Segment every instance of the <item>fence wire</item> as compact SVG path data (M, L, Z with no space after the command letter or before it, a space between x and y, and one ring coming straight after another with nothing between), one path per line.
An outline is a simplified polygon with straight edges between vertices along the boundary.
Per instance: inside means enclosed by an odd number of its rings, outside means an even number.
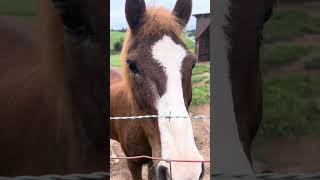
M210 116L203 115L185 116L167 116L151 115L144 115L142 116L131 116L115 117L110 117L111 120L121 120L136 119L140 119L157 118L165 118L167 119L176 118L180 119L178 118L184 119L188 118L195 119L210 119Z

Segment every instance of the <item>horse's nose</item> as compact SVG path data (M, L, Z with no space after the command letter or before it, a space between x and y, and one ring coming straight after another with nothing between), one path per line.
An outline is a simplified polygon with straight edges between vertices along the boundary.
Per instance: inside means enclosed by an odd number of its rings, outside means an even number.
M160 166L157 171L159 172L157 172L158 176L158 180L170 180L169 176L169 172L167 167L161 166Z
M201 173L199 179L200 180L202 180L204 176L205 171L204 164L202 161L201 168Z

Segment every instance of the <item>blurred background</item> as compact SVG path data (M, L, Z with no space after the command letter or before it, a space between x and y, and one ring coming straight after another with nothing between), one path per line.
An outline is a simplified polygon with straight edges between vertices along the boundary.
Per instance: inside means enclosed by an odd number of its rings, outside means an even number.
M27 21L32 21L35 19L36 15L36 0L1 0L0 3L0 15L3 16L16 16L26 20Z
M264 43L261 49L261 67L263 72L264 86L264 110L262 123L255 141L253 153L255 167L258 172L268 170L279 172L307 172L320 171L320 61L320 1L296 0L276 0L274 6L274 13L272 17L266 24L264 31Z

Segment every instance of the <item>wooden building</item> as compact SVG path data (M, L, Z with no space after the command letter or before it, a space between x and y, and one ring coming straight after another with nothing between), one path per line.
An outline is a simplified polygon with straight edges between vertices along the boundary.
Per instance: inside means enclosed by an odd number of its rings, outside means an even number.
M195 53L198 57L198 61L201 62L210 61L210 13L206 13L204 14L195 14L194 17L196 17L197 21L196 22L195 41Z

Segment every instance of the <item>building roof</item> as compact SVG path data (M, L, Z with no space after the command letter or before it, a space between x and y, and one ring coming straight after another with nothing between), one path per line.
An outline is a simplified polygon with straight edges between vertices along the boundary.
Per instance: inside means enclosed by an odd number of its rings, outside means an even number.
M206 17L210 16L210 13L201 13L199 14L194 14L193 16L197 18L202 17L202 16Z
M196 40L201 36L203 32L205 32L206 29L210 27L210 13L204 13L202 14L194 14L193 16L197 18L195 37L195 41Z

